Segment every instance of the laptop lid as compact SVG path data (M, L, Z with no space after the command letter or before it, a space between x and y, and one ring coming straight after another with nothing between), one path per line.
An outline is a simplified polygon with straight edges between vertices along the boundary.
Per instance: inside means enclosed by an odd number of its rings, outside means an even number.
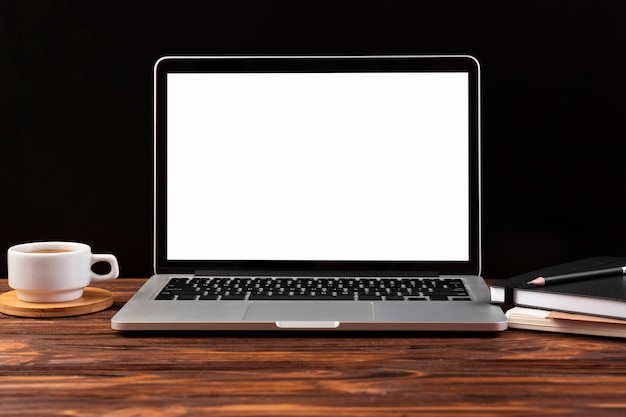
M382 276L387 275L480 274L480 78L478 61L468 56L232 57L164 57L155 64L154 120L155 152L155 273L194 273L201 270L215 274L339 276L344 275Z

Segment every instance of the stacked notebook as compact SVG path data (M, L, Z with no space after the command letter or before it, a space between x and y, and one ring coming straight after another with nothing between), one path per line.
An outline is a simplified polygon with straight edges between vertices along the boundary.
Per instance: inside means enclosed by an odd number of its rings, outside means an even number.
M491 286L491 294L492 302L516 306L505 313L510 327L537 330L619 337L626 337L626 276L620 275L551 285L543 287L534 287L526 283L540 276L550 276L617 267L626 265L626 258L612 257L594 257L529 272L498 282Z
M514 328L543 331L615 337L626 337L626 320L620 320L596 316L575 314L522 307L514 307L506 312L506 316L508 320L510 328Z

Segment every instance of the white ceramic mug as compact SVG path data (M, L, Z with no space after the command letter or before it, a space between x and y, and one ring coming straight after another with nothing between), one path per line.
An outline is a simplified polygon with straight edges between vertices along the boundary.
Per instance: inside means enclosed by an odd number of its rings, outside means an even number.
M18 299L28 302L42 303L70 301L82 297L83 289L91 282L118 278L119 273L119 266L115 256L108 254L92 254L89 245L73 242L35 242L16 245L8 249L7 255L8 275L8 285L16 291ZM100 275L92 271L92 266L98 262L108 262L112 270L106 274Z

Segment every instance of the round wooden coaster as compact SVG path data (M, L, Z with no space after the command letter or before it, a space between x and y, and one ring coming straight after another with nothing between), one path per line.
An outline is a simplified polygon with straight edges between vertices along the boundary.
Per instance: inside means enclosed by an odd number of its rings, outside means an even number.
M113 304L113 296L111 292L102 288L85 287L82 298L65 302L53 303L37 303L25 302L18 299L15 291L10 291L0 295L0 312L9 315L21 317L40 318L65 317L75 316L97 312L105 309L109 307Z

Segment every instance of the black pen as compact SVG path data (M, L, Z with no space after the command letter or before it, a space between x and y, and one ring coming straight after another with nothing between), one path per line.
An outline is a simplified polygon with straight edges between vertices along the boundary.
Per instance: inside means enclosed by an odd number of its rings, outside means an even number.
M529 285L540 286L577 281L606 277L615 276L626 275L626 265L621 267L611 268L598 270L575 273L545 277L538 277L526 283Z

